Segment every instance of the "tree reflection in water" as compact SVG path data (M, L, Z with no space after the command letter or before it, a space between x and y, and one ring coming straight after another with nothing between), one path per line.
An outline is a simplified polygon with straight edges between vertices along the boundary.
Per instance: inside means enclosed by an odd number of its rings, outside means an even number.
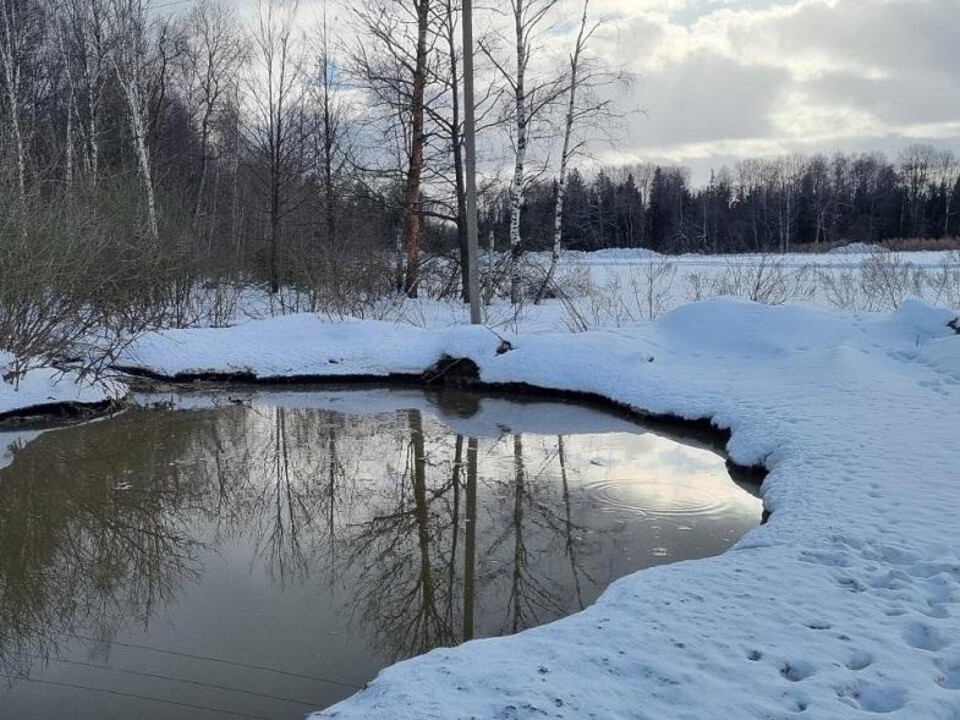
M346 414L302 406L256 403L186 411L135 410L110 420L45 434L13 454L13 461L0 471L0 673L24 674L71 636L101 638L104 658L110 639L132 626L147 630L163 610L172 611L186 594L202 593L208 564L240 547L251 548L247 571L267 578L277 596L308 591L322 603L321 589L336 601L348 639L357 637L385 662L484 636L518 631L580 609L618 574L635 568L622 566L631 524L600 512L584 481L592 469L583 450L571 461L568 436L502 431L499 436L478 437L452 431L433 415L400 406L370 414ZM465 419L478 412L480 400L470 396L452 406ZM740 532L757 523L752 517Z
M199 578L198 554L200 541L191 534L186 514L201 501L205 486L171 458L185 454L188 437L165 424L138 423L136 428L110 421L41 436L24 448L14 450L11 466L0 472L0 672L6 675L27 674L34 660L56 651L59 641L81 631L107 642L120 625L146 625L155 613L173 600L180 587ZM151 467L151 472L134 477L130 468Z

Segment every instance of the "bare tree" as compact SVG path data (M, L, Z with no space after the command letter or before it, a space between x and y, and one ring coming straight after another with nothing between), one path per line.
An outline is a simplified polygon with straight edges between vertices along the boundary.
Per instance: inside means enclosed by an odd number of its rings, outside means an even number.
M64 64L73 64L76 68L68 72L67 79L71 86L69 91L77 118L82 162L91 185L96 186L100 173L100 150L102 129L100 119L104 90L109 72L110 37L107 22L109 0L66 0L60 5Z
M574 130L578 125L604 117L614 119L610 110L612 103L611 99L596 99L590 91L619 81L621 76L606 71L595 63L588 61L584 64L584 53L587 45L601 25L599 22L589 23L589 0L584 0L579 29L569 61L569 85L567 89L567 104L564 122L554 215L553 240L550 264L545 278L536 296L536 303L540 302L553 279L561 251L564 205L569 161L583 149L585 141L574 142Z
M435 124L439 112L436 108L445 94L445 89L436 79L444 74L437 68L443 57L435 50L442 39L438 23L437 6L428 0L365 0L354 12L359 28L358 40L351 53L352 75L368 96L368 106L374 111L368 119L368 127L379 140L378 154L373 160L378 176L391 179L393 187L400 188L399 204L402 212L400 285L409 297L417 297L420 281L419 273L423 218L433 210L423 197L436 177L435 154L438 139L442 140ZM444 220L456 219L444 214Z
M19 2L15 0L0 0L0 78L3 84L3 94L6 101L10 135L15 157L17 190L21 211L26 207L27 142L24 124L27 99L27 74L29 70L30 54L36 52L40 41L38 16L42 9L30 2Z
M953 207L954 191L960 179L960 162L952 151L946 150L937 153L933 164L933 181L943 197L943 225L942 232L944 236L949 235L950 220L955 211Z
M561 97L568 86L567 78L548 71L544 74L532 72L531 62L541 34L549 22L551 12L560 0L509 0L510 15L513 25L513 38L515 49L515 65L511 70L505 62L498 61L488 43L481 45L504 79L512 96L511 109L514 150L514 168L509 193L511 303L520 303L522 282L520 260L523 252L520 222L526 179L528 153L532 128L546 111Z
M295 142L304 100L300 77L301 69L293 35L299 0L258 0L256 24L253 39L254 66L251 75L251 99L256 115L253 143L263 158L265 175L262 179L268 198L268 231L270 292L276 295L280 285L279 250L282 223L292 199L288 193L294 177L289 168L298 160L299 145Z
M794 235L793 231L798 210L797 198L799 194L801 180L806 169L806 159L799 152L776 159L772 167L778 182L779 195L778 214L778 222L781 252L790 252Z
M322 19L315 36L316 75L312 89L312 100L314 117L313 130L316 163L322 198L323 221L327 243L335 242L337 237L337 212L340 177L346 168L349 157L347 119L347 112L341 96L341 81L337 78L338 71L328 19L326 0L324 0Z
M244 60L246 51L236 13L228 6L217 0L201 0L189 10L186 20L186 31L182 61L183 81L190 108L197 115L196 122L199 129L199 177L196 193L194 215L199 219L203 212L210 161L210 149L212 125L228 99Z
M424 149L426 142L424 127L424 102L427 79L427 43L430 20L430 0L413 0L417 19L416 51L413 69L412 93L410 98L411 136L407 179L404 195L404 229L406 245L406 258L405 291L408 297L414 298L418 295L419 275L419 258L422 232L420 206L421 181L423 170Z
M905 230L915 237L922 237L926 232L924 213L924 204L930 189L931 174L936 161L936 152L932 146L925 144L914 144L904 149L899 155L899 167L901 179L905 192L905 204L901 218L901 233L906 235Z

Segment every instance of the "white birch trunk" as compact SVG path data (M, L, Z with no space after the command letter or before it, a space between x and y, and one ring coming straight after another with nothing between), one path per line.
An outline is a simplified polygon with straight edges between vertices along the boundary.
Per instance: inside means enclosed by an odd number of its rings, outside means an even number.
M589 0L584 0L581 24L574 51L570 59L571 76L561 155L555 208L553 241L549 268L543 283L537 295L536 303L539 304L552 281L560 258L562 243L562 227L567 174L571 150L571 141L576 109L579 63L586 35Z
M65 135L65 168L64 181L69 192L73 186L74 146L74 135L73 120L75 105L75 87L72 73L70 69L70 62L65 49L61 24L57 20L57 37L63 63L68 86L67 113Z
M20 115L19 97L21 74L15 36L13 10L4 2L0 2L0 12L2 12L3 30L2 48L0 48L0 59L3 65L5 87L10 115L10 128L16 156L17 169L18 199L22 209L26 205L26 159Z
M522 253L520 220L524 186L525 159L527 148L528 117L526 112L525 73L527 63L523 21L523 0L517 0L514 8L516 37L517 73L515 86L516 138L516 153L514 173L510 189L510 250L511 304L520 304L522 279L520 261Z
M66 155L65 160L65 173L64 180L68 191L72 190L74 172L73 168L74 162L73 115L73 109L72 94L68 105L65 144L65 151Z
M156 199L153 185L149 153L146 142L146 122L140 100L138 87L135 78L125 78L118 66L116 70L117 77L121 85L128 108L133 143L138 162L138 170L146 197L148 228L153 238L157 239L159 235L158 229Z
M92 79L88 76L87 98L89 109L89 117L86 128L88 149L88 170L90 177L90 182L93 187L97 187L99 176L99 165L100 153L98 133L99 129L97 119L97 115L99 103L99 94L95 88Z

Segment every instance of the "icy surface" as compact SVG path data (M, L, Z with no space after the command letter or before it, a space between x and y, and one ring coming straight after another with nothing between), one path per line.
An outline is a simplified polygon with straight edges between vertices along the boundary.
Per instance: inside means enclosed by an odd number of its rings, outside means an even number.
M808 306L769 306L718 298L674 310L654 324L576 334L540 332L508 336L515 349L497 356L498 338L487 330L465 327L430 330L373 322L324 324L305 314L229 328L151 335L133 347L123 362L164 373L245 371L261 376L421 372L444 354L476 360L483 379L596 393L643 410L709 419L732 430L728 453L741 464L763 463L770 469L763 496L773 518L721 557L648 569L617 581L590 609L564 620L514 636L437 651L386 669L366 690L318 716L390 720L434 718L787 718L804 711L812 719L865 718L880 712L898 718L945 720L960 719L960 545L955 514L960 506L960 337L946 325L956 314L910 301L891 314L855 314Z

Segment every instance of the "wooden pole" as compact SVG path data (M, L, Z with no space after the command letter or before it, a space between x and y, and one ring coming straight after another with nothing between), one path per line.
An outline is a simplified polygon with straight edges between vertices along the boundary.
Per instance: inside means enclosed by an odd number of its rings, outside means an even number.
M478 249L478 212L476 174L476 132L474 78L474 47L472 13L472 0L463 0L462 14L463 32L463 59L465 164L468 267L468 286L471 320L471 324L482 324L479 286Z

